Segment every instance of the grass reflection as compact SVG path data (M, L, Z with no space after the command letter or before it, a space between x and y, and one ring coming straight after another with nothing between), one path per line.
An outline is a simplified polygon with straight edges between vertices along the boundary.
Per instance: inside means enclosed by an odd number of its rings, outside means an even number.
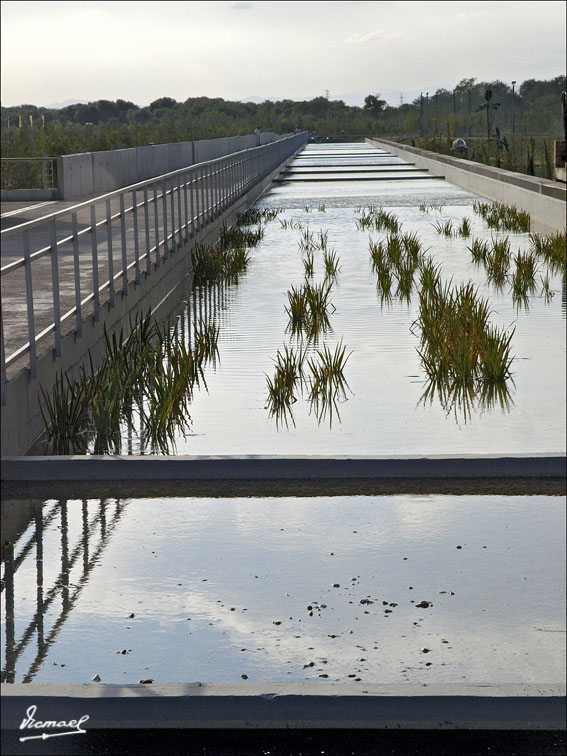
M477 383L470 380L442 380L430 379L425 383L425 387L417 406L433 405L437 400L447 416L453 415L457 424L461 422L467 423L471 421L473 414L489 411L499 407L503 412L508 413L513 409L514 403L512 399L510 383L515 388L513 381L505 382L496 382L484 381Z

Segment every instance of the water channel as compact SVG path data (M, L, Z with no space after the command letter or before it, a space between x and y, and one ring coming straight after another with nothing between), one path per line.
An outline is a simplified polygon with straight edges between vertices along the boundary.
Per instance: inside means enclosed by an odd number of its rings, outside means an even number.
M105 683L228 681L376 682L562 682L565 663L565 505L561 496L441 495L226 497L119 497L110 486L106 498L22 499L3 501L3 559L2 680L10 682L89 682L96 676ZM537 290L520 307L507 288L495 288L469 254L470 239L442 237L433 224L470 220L473 238L499 238L472 209L477 197L365 145L313 145L296 158L293 169L258 202L258 209L277 209L238 284L186 289L175 312L180 332L189 335L197 322L214 320L219 325L219 360L206 369L206 386L192 396L190 432L173 439L177 454L439 454L560 452L565 446L565 283L560 274L550 272L551 297ZM406 231L416 233L449 280L474 282L490 301L493 323L514 329L512 376L506 394L491 402L475 397L467 403L424 396L426 383L411 326L417 315L416 297L382 299L370 264L369 242L385 235L356 228L357 212L371 204L395 213ZM345 370L349 389L333 416L318 417L306 394L293 404L293 421L278 424L267 408L267 383L278 349L289 343L286 291L302 283L305 273L298 242L305 227L325 234L340 258L340 270L332 288L331 329L319 339L331 348L342 342L350 355ZM122 453L149 453L132 427L125 429ZM513 253L529 247L528 233L508 233ZM315 281L323 280L322 251L315 251ZM372 169L394 171L369 180Z
M15 546L4 545L3 680L9 682L90 682L97 674L104 683L227 681L395 683L472 682L562 682L565 665L565 505L560 496L415 496L256 497L252 498L185 498L18 501L4 519L4 537L13 539ZM17 515L27 509L29 524L17 532Z
M402 161L365 145L344 147L312 145L297 156L288 180L273 187L256 206L281 210L277 218L266 223L263 240L252 251L248 269L236 285L187 290L179 320L185 334L201 319L215 321L219 327L219 362L206 373L207 389L194 393L188 435L176 437L173 451L179 454L409 454L557 452L565 448L565 280L560 273L550 273L551 297L542 296L540 279L548 272L542 264L534 293L522 306L514 301L508 285L497 288L488 281L484 267L475 264L468 249L472 239L490 240L509 237L512 256L529 248L529 234L492 231L473 209L473 203L481 198L426 174L381 173L383 164L399 163L403 172L409 169ZM477 397L465 403L427 394L427 383L417 350L420 341L410 329L419 311L415 287L410 301L397 297L383 301L370 262L369 241L384 239L388 233L357 229L356 219L361 207L382 206L401 221L403 231L417 234L428 254L441 265L443 281L473 282L490 304L492 324L514 331L512 374L504 393L489 403ZM319 420L306 391L292 407L293 419L279 424L267 409L267 376L272 376L277 352L294 341L288 330L287 291L302 284L305 274L299 242L306 228L315 234L327 234L328 248L336 250L341 268L332 286L331 330L319 341L333 349L342 342L350 356L344 373L349 389L334 415ZM350 165L376 166L379 180L369 181L367 172L349 181L328 167L318 168L325 160L339 171ZM464 217L471 222L470 238L440 236L434 225L449 222L458 227ZM322 251L314 252L314 282L324 280ZM297 175L313 169L314 165L325 174L305 174L326 181L296 181ZM131 435L122 453L140 453L140 446Z

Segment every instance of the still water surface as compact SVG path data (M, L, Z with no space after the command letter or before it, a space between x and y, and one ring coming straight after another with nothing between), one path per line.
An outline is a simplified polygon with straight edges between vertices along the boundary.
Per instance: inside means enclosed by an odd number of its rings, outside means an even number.
M14 554L5 563L5 602L2 630L3 680L20 682L89 682L97 674L105 683L134 683L147 677L158 682L241 681L244 674L250 681L471 682L562 682L565 666L565 506L560 497L406 495L297 498L181 498L29 502L29 525L21 524L22 501L4 521L6 537L13 538Z
M565 283L560 274L550 276L553 297L548 302L541 292L540 280L526 307L514 304L507 284L500 291L488 282L485 270L474 263L467 248L472 239L510 238L512 255L529 248L529 234L493 232L473 210L473 201L482 199L442 180L418 180L365 182L340 180L308 184L291 181L275 186L256 207L282 209L282 214L267 224L264 239L251 252L251 262L238 284L206 291L187 291L181 320L188 333L199 318L214 319L220 325L220 364L206 372L208 391L197 392L192 403L190 434L176 438L177 454L409 454L558 452L565 448ZM491 323L515 331L512 342L512 379L507 382L507 395L489 405L476 399L471 406L425 398L425 377L417 351L418 337L409 330L418 313L415 289L411 301L382 302L370 264L369 240L382 240L387 233L358 230L355 221L357 209L371 204L387 208L402 220L402 232L416 232L429 255L442 266L442 278L457 283L472 281L491 303ZM282 226L288 221L328 235L328 246L340 256L340 270L332 290L331 332L319 341L332 349L342 341L350 355L344 374L350 389L337 415L319 422L305 394L292 406L293 420L279 426L267 408L266 376L272 376L277 352L294 341L288 332L287 291L304 280L303 256L298 246L302 230ZM435 222L460 224L464 217L470 221L473 233L469 239L443 237L434 229ZM312 146L313 157L294 160L302 167L322 161L320 155L341 150ZM315 253L315 282L324 280L321 251ZM133 438L123 452L138 453L139 445ZM378 153L374 163L398 159ZM334 158L333 165L342 163L359 158ZM368 154L366 144L357 149Z

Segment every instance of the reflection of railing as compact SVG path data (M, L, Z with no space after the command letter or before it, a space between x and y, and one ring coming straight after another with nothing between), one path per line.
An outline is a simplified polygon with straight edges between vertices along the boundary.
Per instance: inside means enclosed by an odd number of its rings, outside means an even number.
M56 157L46 157L20 158L1 158L1 189L52 189L57 187Z
M2 586L5 596L5 664L1 674L2 682L15 683L17 662L35 634L37 638L37 651L32 662L20 676L20 682L30 682L45 659L48 650L78 599L92 571L119 521L127 502L115 501L112 505L109 501L88 502L83 500L81 512L81 533L73 546L69 533L69 502L61 501L44 515L38 510L35 519L35 532L18 556L14 558L14 544L3 545L4 571ZM17 573L25 562L33 558L30 553L32 544L35 544L36 598L36 612L20 637L16 639L15 601L14 584ZM44 533L57 514L60 515L61 540L60 544L61 570L50 590L44 591ZM46 628L44 622L48 611L60 597L61 606L50 627ZM79 570L74 582L70 582L70 574L74 568Z
M62 356L62 337L66 324L74 322L75 336L81 337L84 316L90 307L95 322L100 321L100 308L105 304L114 309L116 292L128 295L129 286L138 284L174 252L194 239L198 233L280 165L306 142L308 136L303 133L166 174L116 191L1 232L4 254L15 258L1 269L3 290L11 278L24 275L19 287L26 292L25 319L20 322L16 307L4 305L1 348L2 405L5 401L6 368L24 357L28 358L31 378L36 378L38 345L52 336L55 356ZM33 307L41 295L44 305L43 322L39 323ZM9 319L11 325L8 343L4 325ZM63 270L64 264L68 269L66 279Z

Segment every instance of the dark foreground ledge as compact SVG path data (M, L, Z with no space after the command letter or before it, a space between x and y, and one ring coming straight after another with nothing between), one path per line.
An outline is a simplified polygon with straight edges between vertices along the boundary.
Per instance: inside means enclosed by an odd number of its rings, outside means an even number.
M2 754L176 754L228 756L319 756L399 754L403 756L487 754L510 755L563 754L565 745L565 686L511 684L393 685L247 683L126 685L74 684L3 684L2 689ZM85 733L20 742L22 736L57 732L53 729L19 729L29 707L35 705L35 720L67 721L89 715L83 726Z
M2 729L17 730L30 706L36 706L35 720L67 721L89 715L85 729L248 729L367 729L390 730L406 729L441 730L537 730L557 731L565 727L565 686L558 684L411 684L393 685L359 684L267 683L225 683L149 684L142 685L23 683L2 685ZM39 732L26 730L25 735Z
M495 756L565 756L567 739L564 731L462 731L405 730L393 731L335 729L331 730L223 730L93 730L83 736L19 743L20 731L2 731L2 756L51 756L67 754L73 756L217 756L360 756Z

